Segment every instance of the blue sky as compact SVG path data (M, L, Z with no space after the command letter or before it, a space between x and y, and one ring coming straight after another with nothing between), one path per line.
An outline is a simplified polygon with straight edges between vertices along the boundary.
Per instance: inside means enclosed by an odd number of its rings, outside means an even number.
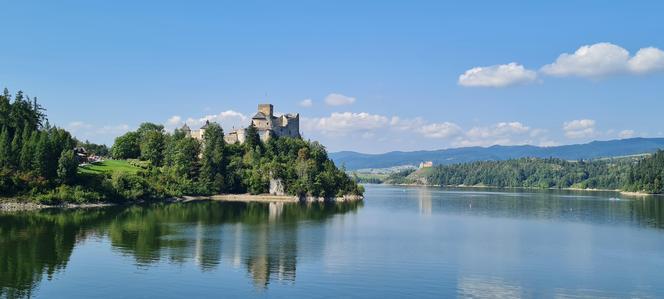
M186 121L195 126L206 118L221 122L226 130L246 123L260 102L272 102L278 112L301 112L303 136L322 141L331 151L352 150L367 152L445 148L471 145L514 144L556 145L635 136L664 136L661 116L664 109L664 21L664 3L660 1L527 1L465 1L457 3L438 1L118 1L61 1L53 2L3 1L0 56L0 85L14 91L21 89L41 100L53 124L69 129L79 138L111 144L116 136L144 121L163 123L170 129Z

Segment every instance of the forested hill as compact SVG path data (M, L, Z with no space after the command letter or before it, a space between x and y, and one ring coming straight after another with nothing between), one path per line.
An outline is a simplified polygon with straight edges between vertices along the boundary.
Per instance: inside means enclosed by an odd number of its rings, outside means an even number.
M381 154L365 154L349 151L331 153L330 157L338 165L344 165L347 169L352 170L367 168L384 168L403 165L417 165L423 161L432 161L436 165L445 165L478 161L503 160L514 159L526 157L549 158L551 157L566 160L585 160L606 157L612 157L651 153L664 148L664 138L633 138L621 140L597 141L584 144L580 144L549 147L542 147L526 145L518 146L469 147L439 150L406 152L398 151Z
M437 166L416 171L408 170L393 174L386 178L385 182L395 184L423 184L447 186L481 186L504 187L548 188L607 189L651 193L664 193L664 151L659 151L651 156L614 159L607 159L592 161L570 161L553 158L524 158L501 161L480 161L469 163Z

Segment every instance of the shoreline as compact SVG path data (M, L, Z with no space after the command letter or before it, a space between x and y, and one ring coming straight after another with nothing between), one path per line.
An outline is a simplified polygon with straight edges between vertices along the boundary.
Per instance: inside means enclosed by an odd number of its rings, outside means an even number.
M449 188L472 189L481 189L520 190L552 190L573 191L596 192L613 192L620 193L621 195L637 197L653 197L662 196L662 194L654 194L641 192L637 192L625 191L617 189L601 189L591 188L587 189L577 188L547 188L525 187L501 187L497 186L477 185L473 186L463 185L441 185L433 184L435 185L423 184L397 184L381 183L385 185L400 186L413 186L436 187Z
M67 203L51 205L38 203L27 200L0 198L0 213L7 212L12 212L31 211L49 209L82 209L99 208L150 203L168 203L185 202L208 201L231 202L243 202L248 203L252 202L267 203L301 203L324 202L343 202L362 201L365 197L357 195L346 195L341 197L327 198L306 196L308 197L302 197L286 195L279 195L261 194L257 195L245 194L220 194L208 196L185 196L181 197L118 203L109 202L93 203L81 203L83 204Z

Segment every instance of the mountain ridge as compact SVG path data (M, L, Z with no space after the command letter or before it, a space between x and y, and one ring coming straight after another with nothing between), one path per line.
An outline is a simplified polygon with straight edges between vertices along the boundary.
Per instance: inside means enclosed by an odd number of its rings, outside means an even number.
M403 165L416 165L423 161L431 161L435 164L451 164L491 160L503 160L527 157L547 158L551 157L572 160L591 159L652 153L660 149L664 149L664 138L638 138L621 139L602 141L594 141L587 143L545 147L530 145L521 145L509 146L495 145L488 147L466 147L436 150L400 151L395 151L379 154L368 154L351 151L343 151L330 153L330 158L338 165L343 165L349 170L368 168L384 168Z

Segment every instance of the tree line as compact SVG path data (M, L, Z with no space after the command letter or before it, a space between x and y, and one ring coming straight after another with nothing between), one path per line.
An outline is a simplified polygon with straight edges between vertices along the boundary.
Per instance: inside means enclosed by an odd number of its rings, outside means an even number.
M640 158L627 158L586 161L570 161L553 158L544 159L538 158L525 158L501 161L483 161L460 164L437 166L426 170L415 172L411 170L393 174L385 180L389 183L421 183L433 185L452 186L479 186L543 188L566 188L619 190L652 193L664 193L664 151L661 150L652 155Z
M35 98L31 98L19 91L13 97L6 88L0 96L0 196L9 196L28 192L37 193L44 192L60 184L72 183L76 175L78 165L73 150L77 142L66 130L51 126L46 119L45 111Z

